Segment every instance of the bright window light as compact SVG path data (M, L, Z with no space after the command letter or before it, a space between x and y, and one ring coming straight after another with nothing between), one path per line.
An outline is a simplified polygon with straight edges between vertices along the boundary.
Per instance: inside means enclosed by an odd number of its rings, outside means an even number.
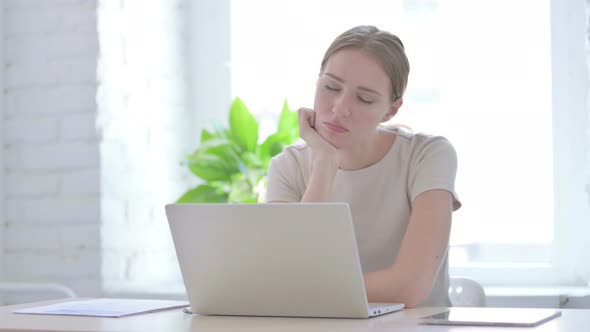
M476 1L460 0L439 1L433 0L410 1L394 0L350 1L322 0L289 1L252 0L231 2L231 95L241 97L262 123L261 128L263 137L272 131L284 98L288 98L291 107L313 106L314 87L323 53L338 34L355 25L370 24L398 35L405 44L411 67L409 82L404 105L393 122L408 125L416 131L445 136L453 143L458 153L459 165L456 188L464 206L454 216L451 244L451 266L490 263L508 266L516 262L549 263L554 232L550 33L549 1L527 0Z

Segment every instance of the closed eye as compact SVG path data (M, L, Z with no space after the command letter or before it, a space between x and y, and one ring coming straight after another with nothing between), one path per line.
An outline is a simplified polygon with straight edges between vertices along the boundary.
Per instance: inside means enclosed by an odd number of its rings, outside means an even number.
M325 85L325 88L330 91L340 91L340 88L336 87L328 86L330 85Z
M373 102L373 101L362 98L364 97L358 96L358 98L357 96L358 100L365 104L372 104Z

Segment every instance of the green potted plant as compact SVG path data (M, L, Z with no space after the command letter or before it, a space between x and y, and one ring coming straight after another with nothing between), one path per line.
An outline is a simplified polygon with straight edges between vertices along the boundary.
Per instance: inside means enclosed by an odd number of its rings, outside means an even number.
M278 123L277 131L269 136L259 145L258 123L254 117L240 98L236 98L232 103L229 113L229 128L217 127L213 132L203 129L201 134L199 147L187 157L185 164L191 172L201 179L203 183L185 193L178 199L176 203L256 203L264 199L263 195L266 187L266 175L271 158L281 152L284 147L296 141L299 137L297 112L290 110L286 99Z

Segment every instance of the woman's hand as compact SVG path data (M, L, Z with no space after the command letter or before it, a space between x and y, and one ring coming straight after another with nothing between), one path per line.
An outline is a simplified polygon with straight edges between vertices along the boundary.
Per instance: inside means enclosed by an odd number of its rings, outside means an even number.
M298 112L299 127L300 137L312 148L314 161L323 160L321 161L333 163L337 166L338 165L337 158L337 148L321 136L315 128L315 117L316 113L312 110L307 108L300 108Z
M301 201L304 202L317 202L330 201L333 181L338 169L338 149L322 137L315 128L315 111L300 107L298 115L300 135L312 150L313 160L312 173Z

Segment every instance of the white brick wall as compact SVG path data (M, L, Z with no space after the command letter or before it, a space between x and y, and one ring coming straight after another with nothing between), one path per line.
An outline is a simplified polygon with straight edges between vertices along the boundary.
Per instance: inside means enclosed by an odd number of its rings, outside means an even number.
M163 206L177 199L194 179L179 163L194 149L199 134L191 131L193 113L188 109L185 94L187 75L185 59L186 30L185 25L186 0L134 1L104 1L99 1L98 26L101 53L99 60L98 78L100 83L97 97L102 140L100 144L101 164L101 203L104 291L108 293L166 291L166 285L180 285L181 279Z
M2 66L4 70L4 101L2 130L4 163L3 260L3 281L57 282L71 287L81 296L97 296L101 294L100 266L101 262L100 230L99 147L96 126L96 76L98 45L96 22L96 1L36 0L3 0L2 38L4 45Z

